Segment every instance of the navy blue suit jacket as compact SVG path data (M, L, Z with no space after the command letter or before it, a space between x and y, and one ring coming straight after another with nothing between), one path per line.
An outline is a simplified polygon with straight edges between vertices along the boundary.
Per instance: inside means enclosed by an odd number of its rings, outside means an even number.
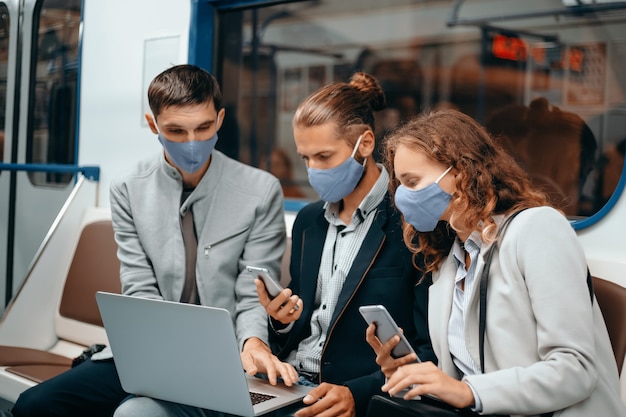
M428 288L431 279L425 279L420 285L416 285L422 275L412 265L412 255L403 242L400 216L391 204L390 199L388 194L379 206L373 222L347 276L332 317L321 359L320 381L349 386L356 403L357 415L365 415L367 404L372 395L381 393L380 388L384 383L384 376L375 362L375 353L364 338L367 325L357 309L362 305L377 304L385 305L423 361L435 360L427 328ZM316 306L314 300L321 257L327 230L329 225L324 216L323 201L309 204L299 212L293 226L290 270L291 282L289 286L303 301L304 306L302 314L289 333L280 334L270 331L274 350L282 360L304 339L310 335L310 320Z

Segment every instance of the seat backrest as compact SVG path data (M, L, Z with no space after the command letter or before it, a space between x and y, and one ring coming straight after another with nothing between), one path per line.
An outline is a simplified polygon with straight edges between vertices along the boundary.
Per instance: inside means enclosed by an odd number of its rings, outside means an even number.
M593 283L595 296L604 318L611 342L617 364L618 370L621 373L626 355L626 288L612 282L597 277L593 277Z
M77 342L83 342L76 339L78 333L75 329L76 325L86 324L92 326L103 327L95 296L96 291L103 291L121 293L121 285L119 276L120 268L120 263L117 257L117 247L114 237L111 219L104 219L87 224L83 229L77 244L71 264L69 268L59 307L59 320L57 320L57 333L60 338ZM68 326L59 323L71 323L74 325Z

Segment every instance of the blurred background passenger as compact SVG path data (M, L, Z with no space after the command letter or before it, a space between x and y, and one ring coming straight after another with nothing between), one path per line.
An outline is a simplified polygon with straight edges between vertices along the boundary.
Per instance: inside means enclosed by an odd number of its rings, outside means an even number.
M506 106L492 113L485 122L485 126L492 135L499 139L515 159L529 174L533 183L549 195L551 203L568 215L577 215L589 209L579 203L582 196L582 190L589 174L594 167L597 144L594 134L582 118L574 113L561 110L542 97L534 100L527 106L516 104Z
M600 186L601 204L604 205L611 197L616 189L623 172L624 168L626 148L626 138L625 138L615 145L611 145L605 150L600 159L600 163L603 168L601 177L600 178Z
M305 198L306 196L296 183L294 179L293 164L289 155L283 148L274 148L271 153L270 158L269 172L279 179L283 192L284 198Z

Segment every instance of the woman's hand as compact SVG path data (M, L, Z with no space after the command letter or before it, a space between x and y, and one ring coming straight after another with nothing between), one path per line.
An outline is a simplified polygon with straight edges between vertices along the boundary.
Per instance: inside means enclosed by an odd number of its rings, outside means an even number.
M403 398L407 400L419 395L432 395L445 402L457 408L463 408L473 406L475 402L473 394L468 384L451 377L446 374L431 362L425 362L406 365L399 367L382 387L382 391L387 392L391 395L395 395L405 389L409 389Z

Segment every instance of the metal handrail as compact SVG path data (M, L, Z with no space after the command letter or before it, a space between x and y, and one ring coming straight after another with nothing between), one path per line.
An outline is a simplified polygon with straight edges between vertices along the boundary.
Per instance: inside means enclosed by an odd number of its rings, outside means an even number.
M19 171L32 172L66 173L80 173L90 180L99 181L100 171L100 166L81 166L70 164L53 164L31 163L27 164L7 163L0 163L0 172L5 171L11 171L15 172Z
M488 24L493 21L498 21L524 19L541 17L558 16L578 16L589 13L593 13L624 9L626 8L626 2L591 4L583 4L555 9L496 16L470 19L460 19L458 15L461 7L464 0L457 0L451 11L450 17L446 23L448 27L460 26L464 25L473 26L482 26Z

